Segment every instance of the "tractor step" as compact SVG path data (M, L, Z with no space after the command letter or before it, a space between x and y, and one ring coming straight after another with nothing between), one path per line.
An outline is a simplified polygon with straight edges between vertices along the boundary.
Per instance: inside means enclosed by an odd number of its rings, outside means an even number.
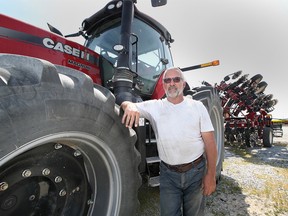
M160 184L160 176L156 176L154 177L150 177L148 180L148 186L153 187L158 187Z
M159 157L157 156L153 157L147 157L146 160L147 164L158 163L162 162L161 161Z
M146 139L146 144L156 144L157 142L155 138L151 138L153 139Z
M157 156L153 156L155 157L147 157L146 160L148 172L148 186L152 187L156 187L160 185L160 178L159 174L160 172L160 168L159 166L161 161L159 157Z

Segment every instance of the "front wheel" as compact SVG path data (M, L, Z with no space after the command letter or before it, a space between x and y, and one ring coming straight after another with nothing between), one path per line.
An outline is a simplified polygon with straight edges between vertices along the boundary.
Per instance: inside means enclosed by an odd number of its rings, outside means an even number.
M0 215L12 216L17 215L69 215L73 216L92 215L134 215L138 204L137 193L140 183L140 177L138 173L139 155L135 149L136 134L132 131L127 130L121 123L119 116L119 108L115 103L115 98L109 91L100 86L93 86L92 80L84 74L74 70L62 67L56 67L48 62L32 58L10 55L0 55L0 150Z

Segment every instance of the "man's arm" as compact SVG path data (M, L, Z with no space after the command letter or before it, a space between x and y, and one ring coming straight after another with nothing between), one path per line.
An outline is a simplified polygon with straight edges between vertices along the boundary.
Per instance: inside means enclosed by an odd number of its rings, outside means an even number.
M202 132L201 134L204 142L206 155L207 163L207 171L205 177L204 175L203 184L203 194L207 196L211 195L215 190L216 188L216 173L217 153L217 149L215 140L214 133L213 131L209 132Z
M137 128L139 121L140 113L137 108L135 104L132 102L128 101L124 101L121 105L121 107L124 111L124 113L122 119L122 123L125 124L126 127L132 128L134 123L135 128L136 126Z

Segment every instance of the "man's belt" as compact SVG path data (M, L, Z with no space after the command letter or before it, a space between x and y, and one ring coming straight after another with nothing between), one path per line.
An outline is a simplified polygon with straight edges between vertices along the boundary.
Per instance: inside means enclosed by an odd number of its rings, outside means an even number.
M189 171L194 165L194 167L196 166L201 162L204 157L203 156L202 154L200 157L193 161L189 163L176 165L170 165L162 161L163 164L169 169L176 172L181 173Z

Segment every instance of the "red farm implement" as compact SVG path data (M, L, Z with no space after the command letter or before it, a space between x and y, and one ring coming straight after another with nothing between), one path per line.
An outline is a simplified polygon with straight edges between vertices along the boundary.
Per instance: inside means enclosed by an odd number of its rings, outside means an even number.
M225 137L227 142L232 143L236 142L251 147L258 145L262 145L266 147L271 147L273 142L273 136L272 117L269 113L273 111L274 107L277 103L277 99L272 99L274 95L263 93L268 84L264 81L262 81L263 76L260 73L248 79L248 74L242 75L242 70L228 75L218 84L214 86L219 92L220 97L222 101L225 129ZM203 84L209 86L210 84L204 81Z

